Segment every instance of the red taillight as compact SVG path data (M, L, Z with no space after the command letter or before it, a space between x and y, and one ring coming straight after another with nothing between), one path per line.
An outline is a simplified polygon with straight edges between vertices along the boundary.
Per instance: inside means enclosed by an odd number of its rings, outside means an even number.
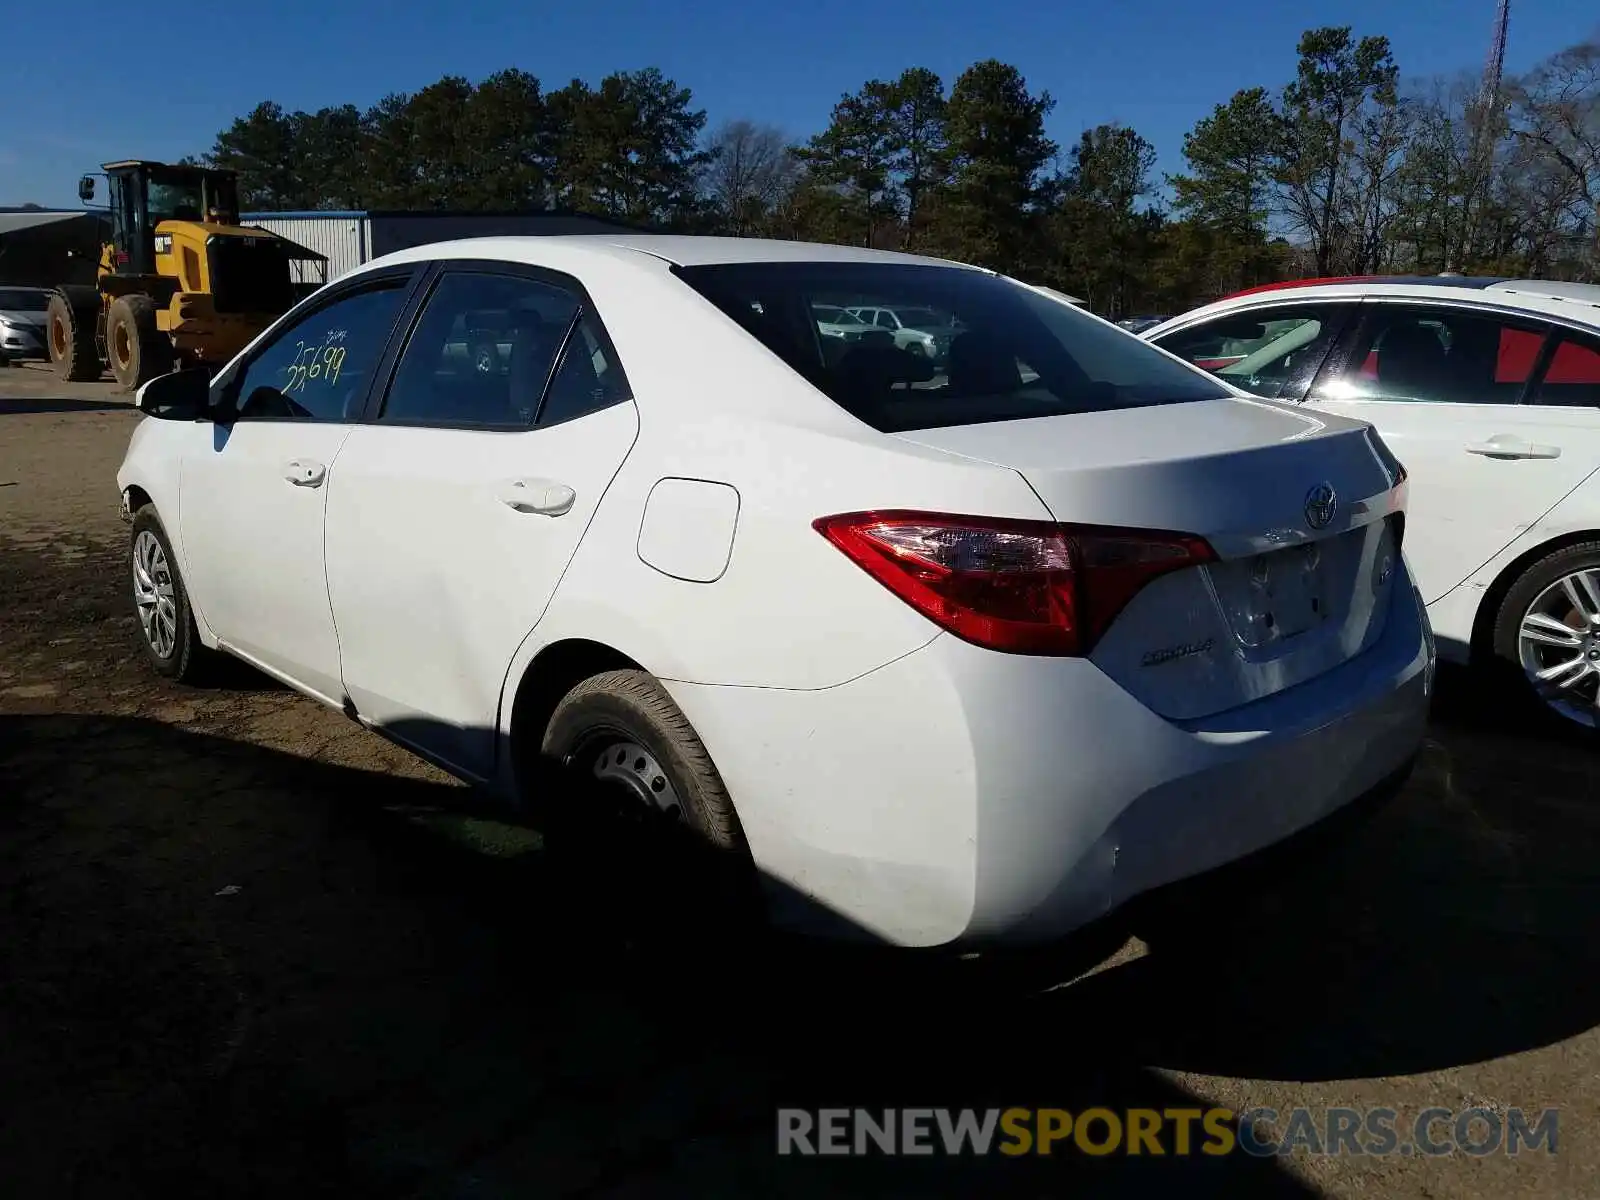
M1132 597L1153 579L1168 572L1216 559L1210 545L1200 538L1180 533L1067 525L907 511L880 511L837 515L816 520L813 526L873 577L936 624L965 640L994 650L1037 655L1085 655Z

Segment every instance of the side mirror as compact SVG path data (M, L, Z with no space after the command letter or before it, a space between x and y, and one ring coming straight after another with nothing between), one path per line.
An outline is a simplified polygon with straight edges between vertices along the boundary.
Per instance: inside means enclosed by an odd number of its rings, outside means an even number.
M93 199L95 191L95 182L92 176L86 175L80 178L78 185L78 195L81 202L88 203Z
M167 420L200 420L208 417L209 377L205 371L189 369L160 376L141 386L136 393L135 404L140 412L153 418Z

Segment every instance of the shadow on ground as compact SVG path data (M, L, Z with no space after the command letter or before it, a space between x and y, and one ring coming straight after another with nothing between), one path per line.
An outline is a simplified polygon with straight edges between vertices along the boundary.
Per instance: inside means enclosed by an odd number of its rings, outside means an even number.
M132 397L121 400L78 399L72 398L14 396L0 391L0 416L34 414L61 414L126 410L132 408Z
M1108 928L1048 951L968 961L682 936L695 909L665 880L600 844L548 845L536 832L461 811L460 790L342 768L134 718L0 717L0 776L13 782L0 806L0 977L8 985L0 1019L0 1153L16 1194L93 1196L1038 1195L1088 1188L1095 1194L1314 1195L1276 1163L1251 1157L802 1160L775 1157L775 1106L1188 1107L1198 1102L1159 1069L1295 1079L1414 1072L1545 1045L1600 1021L1594 881L1600 836L1594 756L1553 758L1533 795L1496 730L1454 717L1439 724L1407 793L1357 828L1150 899ZM1117 944L1130 927L1151 951L1053 991Z

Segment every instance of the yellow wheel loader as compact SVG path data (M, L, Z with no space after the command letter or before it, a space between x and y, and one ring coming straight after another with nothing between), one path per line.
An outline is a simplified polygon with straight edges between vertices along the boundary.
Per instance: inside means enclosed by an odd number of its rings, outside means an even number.
M132 160L103 164L109 194L110 240L103 245L95 285L63 285L55 290L48 305L47 338L50 357L61 378L73 381L98 380L107 365L127 391L173 369L218 369L296 301L298 294L290 266L296 259L326 262L325 257L262 229L240 226L235 172ZM83 176L78 195L86 204L94 198L95 177Z

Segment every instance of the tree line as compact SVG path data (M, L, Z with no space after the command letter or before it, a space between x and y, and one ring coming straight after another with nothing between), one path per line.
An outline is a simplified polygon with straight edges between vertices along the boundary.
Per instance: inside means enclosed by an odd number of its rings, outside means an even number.
M1045 133L1056 101L1003 61L978 61L949 83L922 67L840 97L825 129L804 139L750 117L709 127L690 90L653 68L608 74L596 87L578 79L553 92L524 70L506 69L476 83L456 76L375 103L290 112L269 101L230 123L201 161L239 170L244 204L254 210L412 209L576 211L673 231L771 236L904 249L973 262L1079 295L1101 313L1176 312L1241 287L1290 276L1449 271L1600 280L1600 37L1573 45L1489 95L1469 76L1404 86L1387 38L1326 26L1301 35L1294 79L1240 91L1217 106L1183 138L1183 171L1157 178L1155 147L1131 126L1101 123L1064 148Z

